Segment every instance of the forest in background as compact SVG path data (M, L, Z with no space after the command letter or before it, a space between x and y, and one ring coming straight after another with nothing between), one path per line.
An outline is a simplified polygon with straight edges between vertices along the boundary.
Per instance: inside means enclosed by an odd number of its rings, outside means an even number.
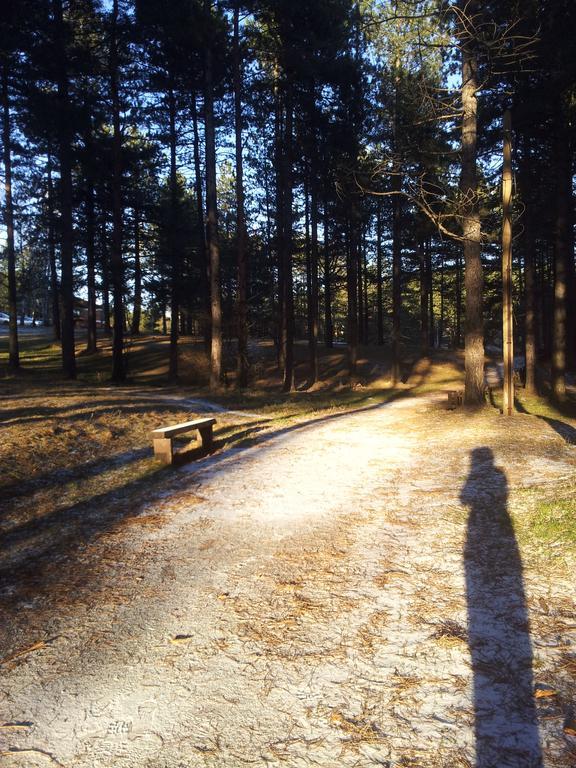
M294 340L308 340L310 386L319 382L318 346L346 342L351 380L355 376L359 345L376 344L390 347L394 383L407 350L465 346L466 403L484 400L484 345L502 346L501 203L503 116L510 109L513 129L513 313L516 350L524 357L525 386L531 392L549 379L558 400L566 395L566 373L576 362L576 273L574 265L574 137L576 8L571 0L501 0L497 2L422 0L213 1L209 0L6 0L0 24L0 58L5 235L0 301L9 326L9 369L19 369L18 329L27 315L51 327L61 344L64 377L75 378L78 340L93 354L102 335L112 335L111 378L124 381L126 339L154 330L169 334L169 377L177 380L179 336L203 336L210 359L210 385L217 390L223 381L222 343L236 340L238 386L250 384L250 338L274 338L285 391L294 388Z

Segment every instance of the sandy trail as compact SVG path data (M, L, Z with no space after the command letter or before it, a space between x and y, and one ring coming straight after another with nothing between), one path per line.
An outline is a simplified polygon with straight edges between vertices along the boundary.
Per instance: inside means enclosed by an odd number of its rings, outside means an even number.
M475 418L443 410L433 395L332 417L274 434L251 448L228 451L181 468L172 493L143 507L137 523L96 535L63 563L50 591L10 603L11 632L3 635L3 657L42 639L47 645L1 665L1 690L0 731L1 764L7 767L60 765L69 768L192 768L198 766L343 766L525 768L574 765L563 726L575 685L564 660L576 652L576 626L573 585L561 567L541 572L530 549L519 547L508 519L508 508L522 509L529 488L574 476L575 451L545 422L523 415L509 422L492 413ZM535 700L532 689L548 685L556 695Z

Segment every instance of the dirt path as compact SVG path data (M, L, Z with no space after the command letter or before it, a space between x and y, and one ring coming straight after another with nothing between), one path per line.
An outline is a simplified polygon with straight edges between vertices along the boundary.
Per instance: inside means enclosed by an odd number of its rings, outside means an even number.
M508 422L493 413L475 417L444 411L433 396L413 399L287 429L247 449L237 449L182 467L171 495L147 505L132 523L96 534L60 565L47 590L29 596L7 595L10 633L3 629L2 657L46 643L0 666L0 764L6 768L60 765L69 768L175 768L257 766L343 766L523 768L576 765L576 748L562 730L575 694L576 632L573 580L561 558L543 571L539 551L516 538L507 512L519 515L530 502L530 488L572 478L576 465L574 449L545 422L525 415ZM552 689L555 695L535 699L533 689Z

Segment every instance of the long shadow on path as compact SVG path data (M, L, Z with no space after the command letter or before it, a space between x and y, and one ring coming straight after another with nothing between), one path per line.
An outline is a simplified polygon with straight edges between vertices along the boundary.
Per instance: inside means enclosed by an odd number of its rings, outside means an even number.
M539 768L543 766L535 705L529 618L523 581L523 567L511 520L507 511L508 488L505 472L495 466L492 450L483 446L472 451L469 475L460 495L462 503L470 508L464 556L468 617L468 635L473 671L473 696L475 720L476 768Z

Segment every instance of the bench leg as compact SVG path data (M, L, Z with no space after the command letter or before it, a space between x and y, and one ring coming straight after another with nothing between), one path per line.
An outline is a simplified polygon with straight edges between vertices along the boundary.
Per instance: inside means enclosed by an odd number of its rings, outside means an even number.
M213 440L213 432L212 425L199 429L200 436L202 448L207 450L211 448Z
M162 463L171 465L173 462L173 450L172 439L168 438L155 438L153 441L155 457L161 461Z

